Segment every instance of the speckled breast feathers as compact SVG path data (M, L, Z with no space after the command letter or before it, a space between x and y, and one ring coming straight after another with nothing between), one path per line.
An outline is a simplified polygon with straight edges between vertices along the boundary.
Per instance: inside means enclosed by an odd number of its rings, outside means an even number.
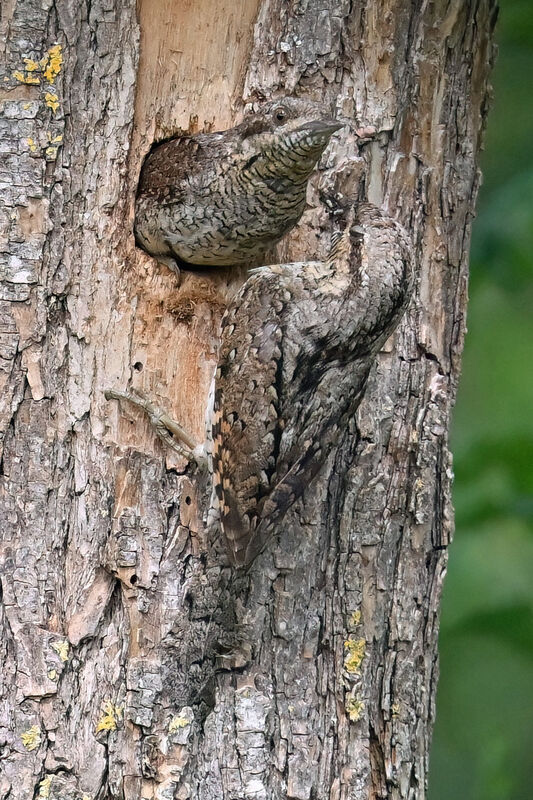
M307 182L333 132L342 126L330 117L325 110L316 104L291 97L264 104L255 114L249 114L239 126L224 132L174 138L156 145L148 155L142 167L135 208L135 232L138 245L159 260L174 259L178 265L210 266L252 264L296 224L305 207Z

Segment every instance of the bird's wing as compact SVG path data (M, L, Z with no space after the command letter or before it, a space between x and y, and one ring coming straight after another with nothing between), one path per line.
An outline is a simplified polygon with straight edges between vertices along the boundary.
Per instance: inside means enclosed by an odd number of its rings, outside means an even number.
M214 169L221 159L227 156L231 149L225 135L221 134L201 134L193 136L176 137L154 146L147 156L143 164L139 180L138 196L145 196L154 193L166 196L168 200L176 200L187 193L191 176L203 174L208 167Z
M277 385L280 379L282 351L280 346L282 335L279 304L269 291L264 291L264 280L254 279L248 281L243 290L229 308L223 321L221 349L215 387L213 430L213 466L215 491L218 498L222 527L235 564L241 564L250 539L260 521L262 503L269 494L274 477L282 428L280 417Z

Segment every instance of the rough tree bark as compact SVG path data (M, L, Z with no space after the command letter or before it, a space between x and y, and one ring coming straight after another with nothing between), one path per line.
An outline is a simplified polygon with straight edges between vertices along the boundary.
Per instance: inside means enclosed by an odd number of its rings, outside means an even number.
M1 275L0 316L2 572L0 710L0 798L147 798L351 800L362 798L424 798L437 673L438 610L452 520L447 429L457 381L464 330L469 233L479 179L476 161L485 116L494 0L194 0L91 0L7 0L2 4L0 97ZM243 275L186 276L183 284L133 246L132 203L142 158L152 141L179 130L230 127L247 100L294 92L329 103L338 113L378 129L377 137L358 153L348 132L328 152L310 192L310 206L299 227L279 249L278 260L323 256L330 232L326 200L334 177L399 218L412 232L418 255L417 295L403 323L378 358L364 402L328 464L284 522L279 540L260 557L238 597L219 545L205 528L205 486L162 447L139 412L104 402L104 387L145 389L201 439L207 387L216 356L218 325L225 299ZM248 642L249 659L213 659L213 650L230 619Z

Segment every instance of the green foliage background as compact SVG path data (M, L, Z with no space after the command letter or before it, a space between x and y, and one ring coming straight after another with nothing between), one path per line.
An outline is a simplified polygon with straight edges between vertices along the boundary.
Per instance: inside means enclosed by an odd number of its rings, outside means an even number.
M429 800L531 800L533 796L533 0L502 0L497 33L499 53L493 76L494 98L482 161L484 176L472 246L470 300L463 369L452 435L455 469L456 535L450 551L449 570L444 593L440 642L441 674L437 703L437 718L431 764Z

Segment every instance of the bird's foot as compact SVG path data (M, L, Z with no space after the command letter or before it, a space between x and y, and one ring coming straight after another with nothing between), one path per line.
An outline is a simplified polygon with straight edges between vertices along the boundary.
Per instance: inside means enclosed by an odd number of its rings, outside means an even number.
M178 287L181 283L182 276L180 267L176 259L171 256L164 256L159 254L154 256L158 263L163 265L167 267L176 277Z
M126 400L145 411L158 436L164 443L181 456L194 463L202 469L207 463L204 445L196 445L192 438L180 424L143 394L137 391L124 391L112 389L107 389L104 393L106 399Z

